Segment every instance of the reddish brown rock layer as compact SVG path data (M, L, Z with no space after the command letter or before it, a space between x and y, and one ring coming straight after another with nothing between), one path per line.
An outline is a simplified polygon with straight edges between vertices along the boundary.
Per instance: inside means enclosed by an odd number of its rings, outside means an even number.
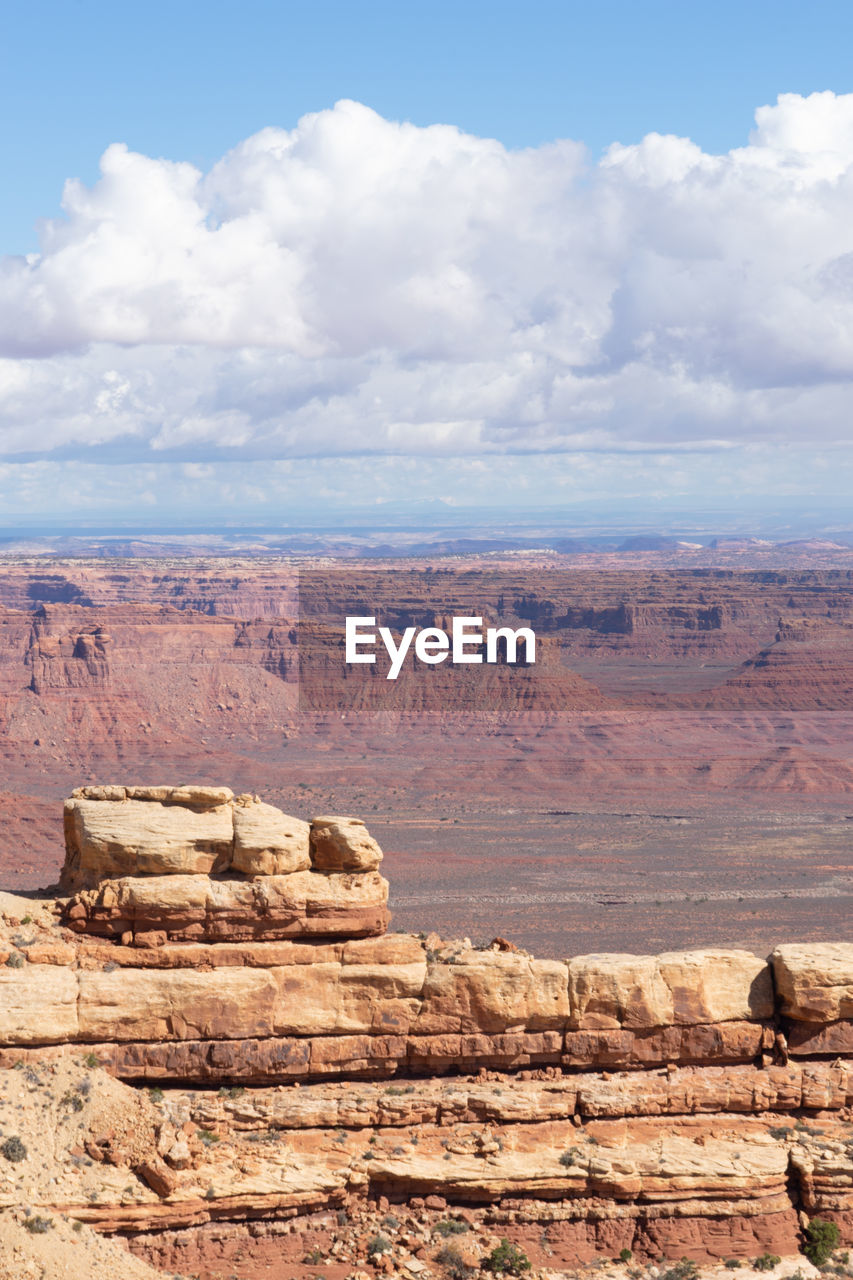
M77 932L114 938L131 935L139 946L160 946L167 941L242 941L299 938L364 937L384 934L389 923L387 882L376 872L358 875L321 875L310 872L298 872L285 876L271 876L249 880L208 880L202 877L169 876L167 884L135 880L110 881L100 888L79 893L67 906L64 917L69 927Z

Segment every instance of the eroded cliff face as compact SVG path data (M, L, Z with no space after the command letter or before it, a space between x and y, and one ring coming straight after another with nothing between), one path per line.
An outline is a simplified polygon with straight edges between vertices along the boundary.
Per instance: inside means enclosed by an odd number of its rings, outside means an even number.
M473 1253L496 1232L519 1241L536 1261L575 1262L627 1248L640 1257L751 1258L764 1251L793 1255L810 1218L834 1220L849 1241L853 1227L853 943L778 946L768 961L740 950L700 949L649 956L605 954L538 960L501 939L478 949L466 940L387 933L387 886L379 871L381 852L361 822L339 816L304 821L222 787L84 787L66 804L66 898L0 898L0 1058L10 1099L25 1081L39 1108L6 1104L0 1127L28 1149L24 1158L0 1164L0 1206L28 1203L134 1239L134 1247L159 1265L222 1253L250 1219L274 1237L284 1222L330 1249L382 1207L401 1205L408 1231L406 1255L436 1268L430 1233L441 1217L464 1215ZM45 1163L37 1132L51 1133L52 1162Z

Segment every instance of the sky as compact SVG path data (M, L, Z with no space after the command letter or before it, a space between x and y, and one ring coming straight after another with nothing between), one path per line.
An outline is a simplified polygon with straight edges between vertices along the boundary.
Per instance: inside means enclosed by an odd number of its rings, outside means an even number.
M770 500L838 508L853 481L850 384L853 370L853 7L846 3L461 3L161 3L110 5L94 0L7 5L0 59L0 172L0 517L165 521L255 516L264 521L407 501L571 510L574 504L755 509Z

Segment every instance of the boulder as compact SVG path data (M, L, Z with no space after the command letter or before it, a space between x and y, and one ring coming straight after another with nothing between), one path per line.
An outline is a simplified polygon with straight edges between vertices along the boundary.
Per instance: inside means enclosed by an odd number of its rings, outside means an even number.
M853 943L789 944L778 946L770 956L782 1013L799 1021L814 1023L824 1023L853 1018Z
M311 865L308 823L285 814L276 807L251 798L241 798L235 802L233 814L234 842L231 864L234 869L248 875L281 875L307 870Z
M382 850L369 834L364 823L360 820L348 817L326 816L312 819L310 831L311 864L319 871L344 872L363 872L376 870L383 859Z
M226 869L230 863L233 840L232 812L227 789L207 789L202 805L201 788L173 789L169 800L99 799L77 794L65 803L65 829L66 857L59 884L65 893L95 885L105 879L126 875L207 874ZM183 792L192 792L186 799L174 799Z

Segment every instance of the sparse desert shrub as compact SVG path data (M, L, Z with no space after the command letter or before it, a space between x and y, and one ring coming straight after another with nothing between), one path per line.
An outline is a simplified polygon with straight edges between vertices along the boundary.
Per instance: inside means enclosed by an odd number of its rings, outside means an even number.
M60 1100L60 1104L67 1107L74 1112L78 1112L82 1111L84 1104L83 1100L78 1089L74 1088L69 1088L65 1093Z
M315 1247L303 1256L303 1264L314 1265L318 1264L324 1261L324 1254L322 1248Z
M780 1256L765 1251L765 1253L754 1260L752 1265L754 1270L761 1271L772 1271L781 1261Z
M25 1159L27 1155L27 1148L19 1136L12 1136L4 1141L0 1147L0 1152L8 1161L17 1163Z
M384 1094L392 1096L400 1096L412 1094L415 1092L415 1085L404 1086L390 1085L383 1090Z
M724 1264L725 1268L733 1270L741 1268L741 1261L737 1259L727 1259Z
M83 1056L82 1062L85 1066L90 1069L98 1067L100 1065L100 1061L94 1052L90 1052Z
M26 925L32 923L32 916L28 914L23 917L21 921L21 925Z
M369 1241L367 1248L367 1256L370 1258L378 1257L391 1251L392 1246L390 1241L384 1235L378 1234Z
M839 1242L840 1232L836 1223L818 1218L813 1218L805 1230L806 1240L803 1250L807 1258L817 1267L823 1266L829 1259Z
M453 1245L444 1245L435 1256L435 1261L444 1267L451 1280L467 1280L475 1274L474 1268L467 1263L457 1247Z
M433 1232L444 1238L468 1232L470 1228L468 1223L462 1220L454 1219L445 1219L436 1223L433 1228Z
M164 1091L159 1087L155 1086L148 1089L148 1095L150 1100L154 1103L162 1102L164 1097Z
M74 1220L72 1227L73 1232L80 1232L83 1228L83 1224L82 1220Z
M7 959L5 963L7 967L15 969L23 967L25 962L23 956L17 952L13 952Z
M633 1251L626 1247L619 1252L619 1260L626 1264L630 1262L633 1256L632 1252Z
M576 1161L576 1153L572 1148L562 1153L559 1158L560 1165L564 1167L570 1167L574 1165Z
M685 1257L661 1274L660 1280L696 1280L698 1273L698 1267L695 1261L689 1259Z
M24 1218L23 1224L27 1231L34 1234L42 1234L47 1232L53 1225L52 1219L36 1215Z
M792 1135L793 1129L789 1126L773 1126L768 1129L769 1135L776 1140L783 1140Z
M219 1142L219 1136L210 1130L206 1129L199 1129L196 1134L197 1138L203 1143L208 1146L213 1145Z
M482 1262L482 1269L497 1275L519 1276L531 1269L531 1262L524 1253L504 1237L501 1242Z
M392 1214L386 1214L382 1221L383 1225L386 1229L394 1231L399 1227L399 1220Z

